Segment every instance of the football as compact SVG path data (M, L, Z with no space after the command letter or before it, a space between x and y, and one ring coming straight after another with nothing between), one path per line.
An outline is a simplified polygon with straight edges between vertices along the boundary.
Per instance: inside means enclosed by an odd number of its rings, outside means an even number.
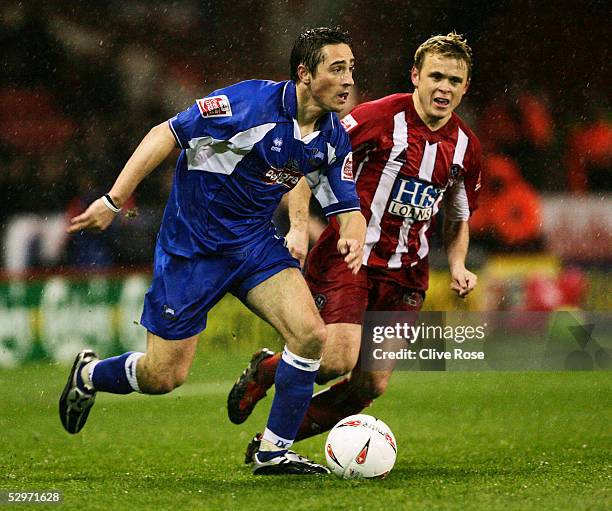
M325 445L325 454L328 466L333 473L339 477L346 479L361 478L385 478L393 467L397 456L397 443L391 430L383 421L372 416L364 414L358 414L344 418L333 427L328 436Z

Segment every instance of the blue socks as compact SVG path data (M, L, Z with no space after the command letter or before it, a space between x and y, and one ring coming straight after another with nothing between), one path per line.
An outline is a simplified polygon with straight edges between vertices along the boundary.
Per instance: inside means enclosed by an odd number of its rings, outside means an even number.
M293 442L304 417L312 396L315 378L320 365L320 359L309 359L295 355L285 347L275 375L275 396L273 401L266 428L262 438L278 447L278 451L271 452L265 451L259 451L257 456L260 461L264 462L289 449Z
M95 390L119 394L128 394L134 391L140 392L136 377L136 367L138 360L145 353L133 352L129 352L122 355L102 360L96 363L90 370L90 378Z

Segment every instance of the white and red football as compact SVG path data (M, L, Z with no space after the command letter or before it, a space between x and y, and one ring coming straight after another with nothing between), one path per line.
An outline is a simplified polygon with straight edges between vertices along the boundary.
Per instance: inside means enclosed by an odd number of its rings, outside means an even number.
M361 478L384 478L392 469L396 460L397 452L397 443L391 430L383 421L372 416L364 414L358 414L344 418L335 425L330 432L325 443L325 454L328 466L333 473L344 479Z

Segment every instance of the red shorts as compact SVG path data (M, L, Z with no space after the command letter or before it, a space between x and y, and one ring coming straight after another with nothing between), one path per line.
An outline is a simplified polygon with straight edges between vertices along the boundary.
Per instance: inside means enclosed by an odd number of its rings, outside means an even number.
M304 275L321 315L326 324L345 323L362 324L364 311L420 311L425 295L424 291L409 288L399 283L392 272L362 267L357 275L353 275L344 261L344 257L337 250L337 235L335 230L328 226L308 255L305 273Z

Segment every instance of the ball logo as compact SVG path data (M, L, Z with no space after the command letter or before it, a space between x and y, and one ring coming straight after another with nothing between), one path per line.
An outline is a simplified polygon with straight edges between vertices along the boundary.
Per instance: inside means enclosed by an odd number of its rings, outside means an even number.
M351 420L353 421L348 421L338 426L339 427L357 427L361 425L363 423L359 420Z
M369 439L368 441L361 450L358 455L355 459L356 463L361 465L365 463L367 457L370 441Z
M332 460L339 466L342 467L335 454L333 451L331 444L327 443L326 447L327 453Z
M395 452L397 452L397 449L394 441L390 434L386 433L385 433L384 437L387 442L392 447Z

